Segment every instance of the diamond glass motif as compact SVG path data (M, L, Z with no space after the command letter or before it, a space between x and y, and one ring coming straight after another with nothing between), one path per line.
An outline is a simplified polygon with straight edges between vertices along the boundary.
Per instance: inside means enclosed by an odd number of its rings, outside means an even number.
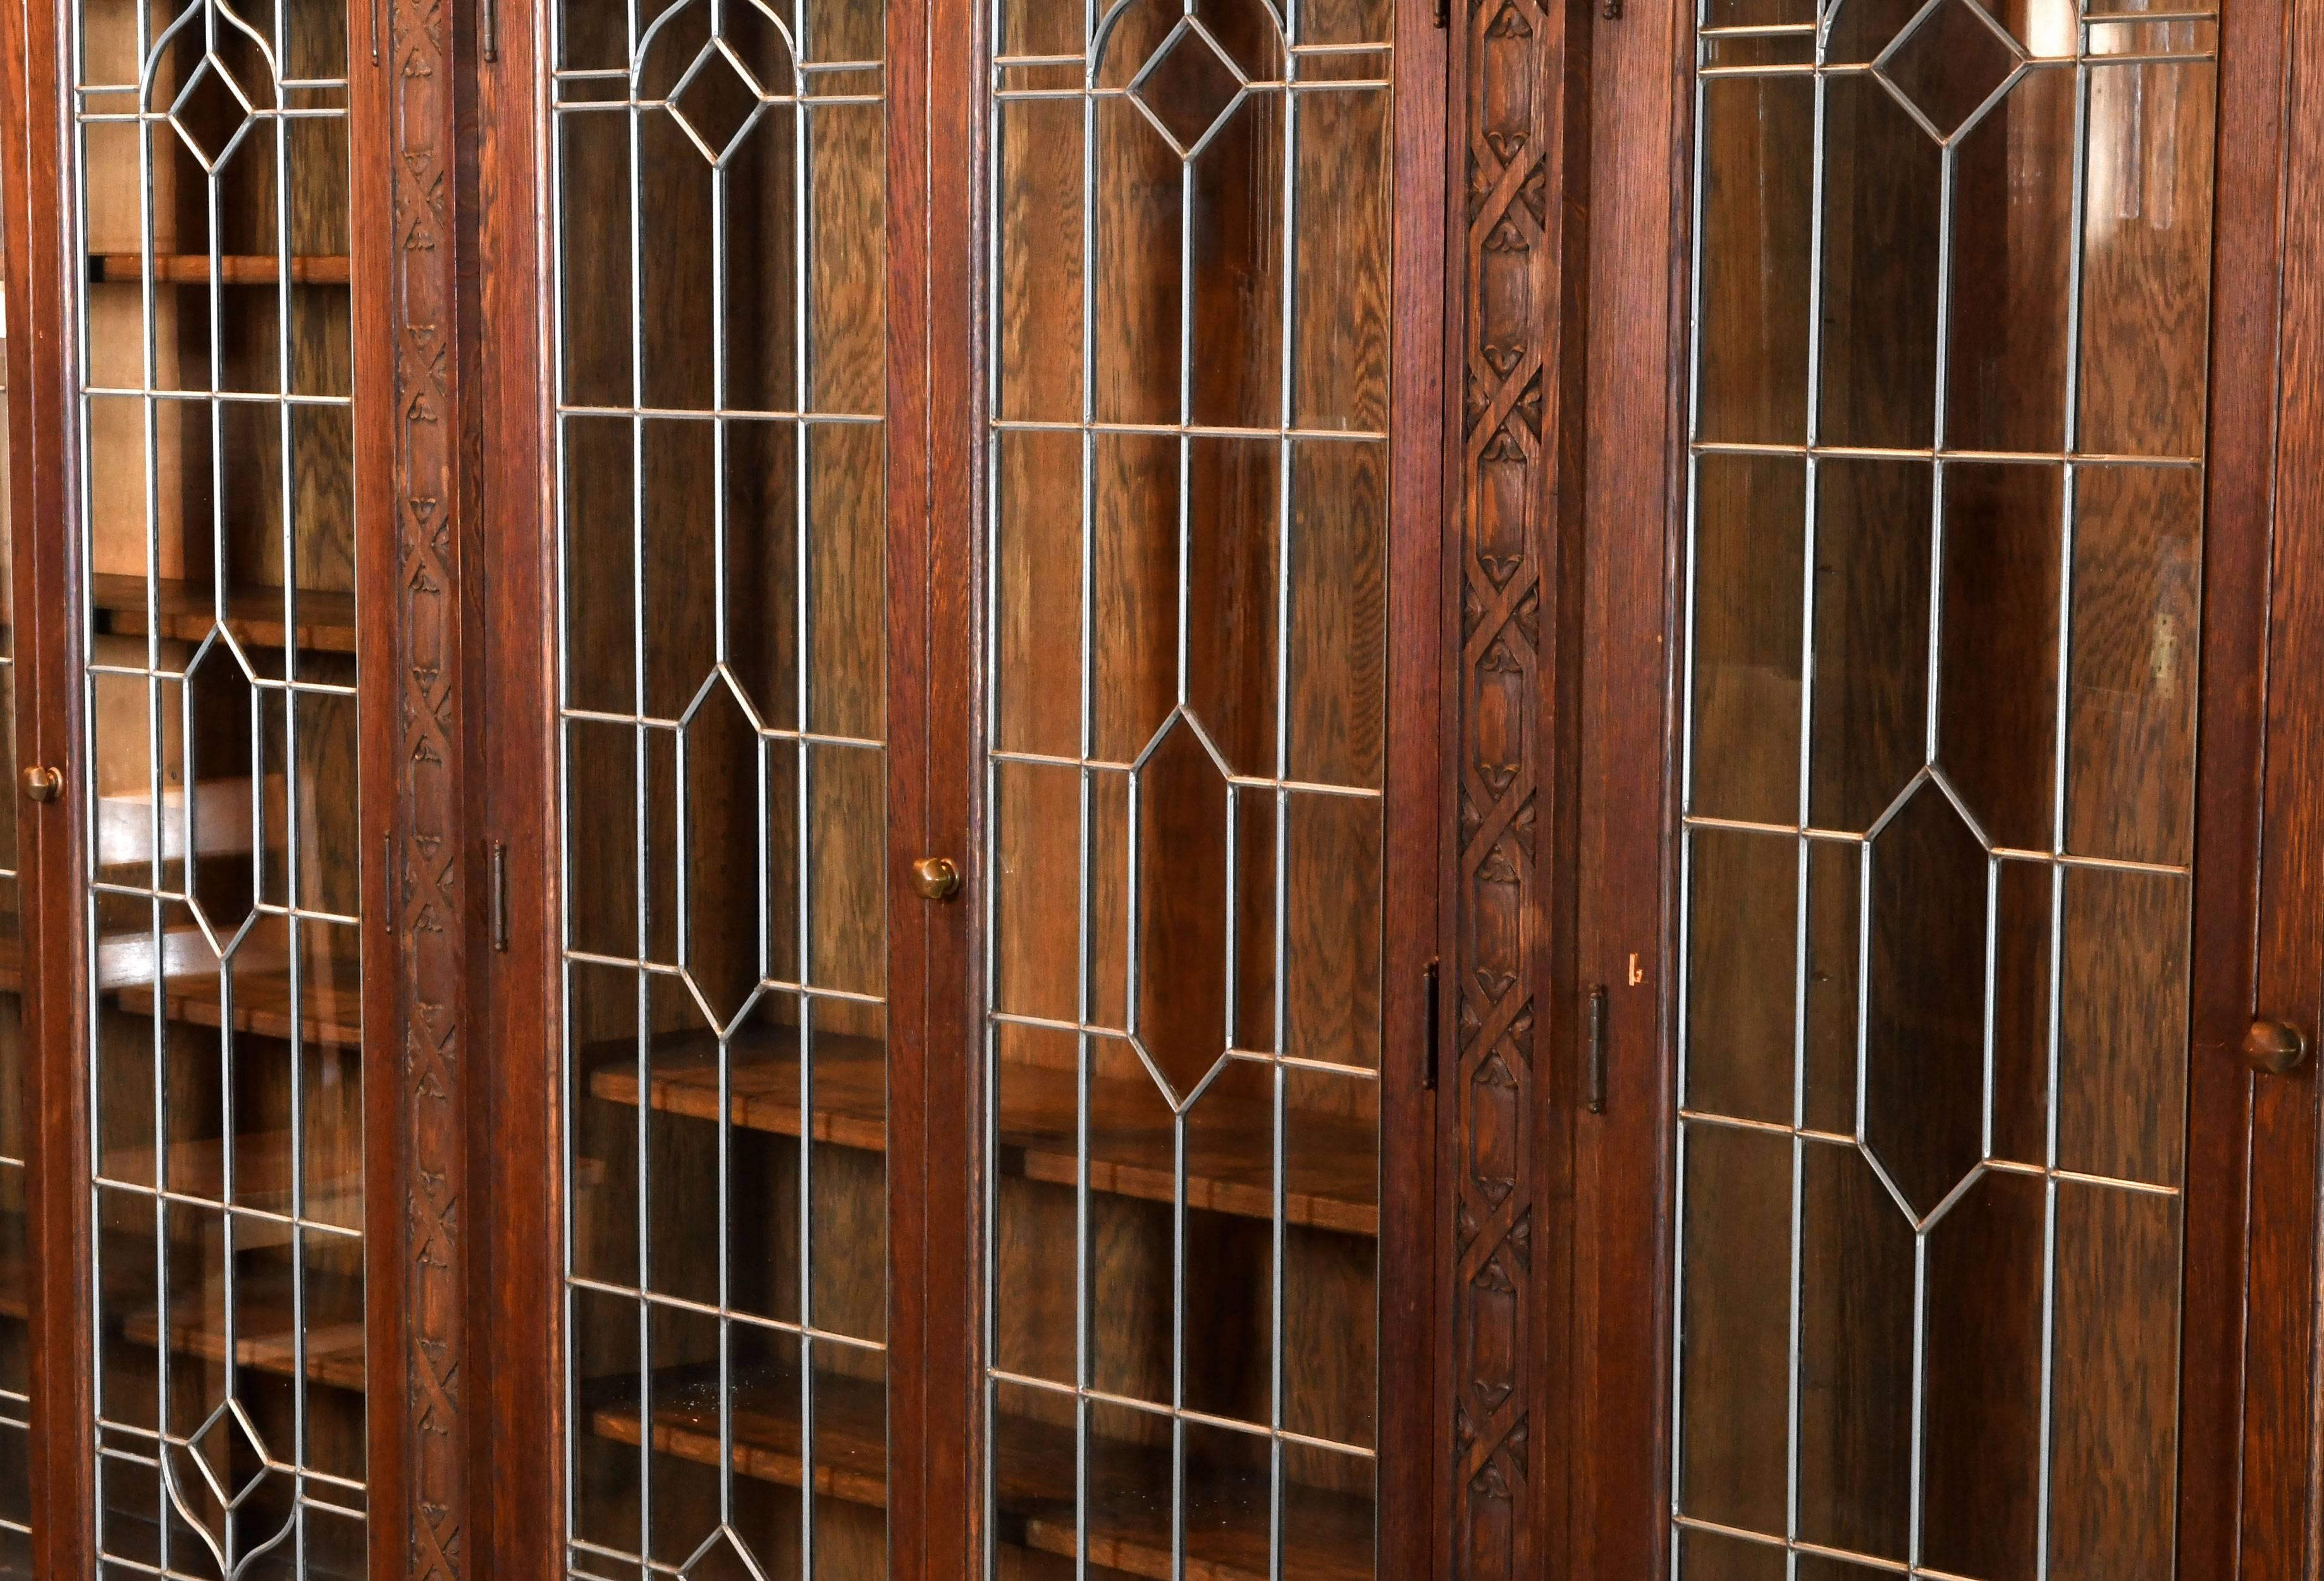
M170 122L182 142L206 170L215 171L227 161L241 142L245 127L260 107L217 56L206 56L171 106Z
M761 93L724 44L715 41L704 48L671 96L667 111L707 159L717 164L730 156L759 119Z
M193 1437L187 1447L185 1462L195 1469L220 1503L231 1508L240 1505L270 1472L265 1449L250 1428L239 1408L230 1401L216 1410L204 1429Z
M1941 139L1950 137L2007 82L2022 60L2017 46L1970 0L1936 0L1927 14L1885 51L1876 69Z
M1130 94L1148 111L1182 157L1190 157L1237 107L1245 79L1204 26L1190 18L1178 24L1130 84Z

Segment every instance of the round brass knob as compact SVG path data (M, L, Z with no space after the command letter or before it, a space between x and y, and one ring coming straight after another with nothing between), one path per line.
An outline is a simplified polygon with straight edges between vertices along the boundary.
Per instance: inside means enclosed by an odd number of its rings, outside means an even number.
M2252 1069L2259 1074L2280 1075L2292 1071L2303 1062L2308 1050L2307 1038L2298 1028L2285 1022L2264 1019L2254 1021L2242 1043L2242 1054Z
M962 873L954 862L945 857L925 857L915 862L912 868L914 887L922 897L934 901L948 901L958 892L962 884Z
M55 801L60 797L63 787L62 772L55 766L38 765L25 768L20 775L23 794L34 803L46 804Z

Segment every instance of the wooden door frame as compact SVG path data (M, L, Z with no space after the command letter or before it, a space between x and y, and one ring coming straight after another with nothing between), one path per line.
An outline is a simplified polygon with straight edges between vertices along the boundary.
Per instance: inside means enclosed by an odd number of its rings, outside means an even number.
M83 750L82 713L73 701L80 636L64 602L75 583L79 458L69 413L66 179L60 11L43 0L0 3L0 64L8 86L0 101L0 203L5 206L5 280L14 321L9 341L11 492L17 763L62 766L70 783ZM87 911L74 861L86 825L79 797L68 794L43 808L18 800L29 1190L27 1256L32 1281L32 1431L30 1463L34 1569L43 1576L87 1575L93 1569L93 1385L86 1252L90 1226L87 1086L81 1078L86 965L78 942ZM13 782L0 795L20 797Z
M559 1581L567 1575L562 1312L561 1015L554 651L553 421L547 396L549 336L547 151L541 134L549 96L542 79L543 7L527 3L500 7L493 60L467 59L477 86L475 157L480 329L489 344L478 368L483 592L486 625L479 667L489 724L481 820L488 863L503 864L504 948L484 957L484 1044L496 1052L490 1097L471 1114L471 1134L485 1142L479 1299L489 1325L474 1430L487 1446L475 1490L491 1527L477 1574L516 1581Z
M2253 493L2273 505L2273 542L2254 548L2255 568L2271 584L2250 698L2262 729L2256 801L2256 894L2249 897L2256 957L2236 984L2246 1012L2291 1020L2314 1041L2324 1029L2324 800L2315 790L2324 769L2324 716L2316 680L2324 674L2324 258L2319 205L2324 202L2324 28L2310 7L2292 5L2244 21L2254 65L2225 155L2259 172L2246 228L2254 354L2241 399L2273 421L2250 436ZM2308 1063L2289 1077L2253 1078L2243 1114L2250 1162L2248 1198L2239 1206L2248 1274L2238 1289L2246 1369L2239 1393L2220 1409L2241 1431L2218 1446L2237 1453L2243 1474L2237 1576L2262 1581L2324 1574L2318 1475L2324 1471L2324 1329L2319 1329L2316 1285L2324 1260L2318 1179L2324 1153L2324 1087L2312 1046ZM2241 1030L2223 1017L2222 1037Z
M2324 420L2312 393L2324 383L2324 280L2311 244L2324 192L2324 32L2279 4L2223 5L2200 747L2199 762L2184 1343L2192 1360L2182 1392L2180 1574L2274 1580L2319 1573L2313 1484L2324 1428L2317 1401L2319 1088L2314 1062L2288 1077L2253 1077L2236 1052L2254 1012L2273 1005L2314 1031L2324 991L2324 909L2317 905L2324 810L2310 789L2324 768L2324 722L2311 679L2324 670ZM1674 780L1668 746L1679 711L1679 601L1691 128L1692 8L1673 0L1614 0L1594 29L1596 145L1587 182L1568 178L1591 212L1585 541L1578 708L1580 828L1571 875L1579 982L1610 984L1605 1113L1581 1113L1571 1130L1572 1281L1543 1355L1570 1357L1568 1478L1540 1514L1550 1570L1601 1581L1668 1575L1669 1144L1673 1111ZM1580 1077L1583 1038L1572 1029L1560 1076ZM1560 703L1553 691L1542 700L1546 731Z

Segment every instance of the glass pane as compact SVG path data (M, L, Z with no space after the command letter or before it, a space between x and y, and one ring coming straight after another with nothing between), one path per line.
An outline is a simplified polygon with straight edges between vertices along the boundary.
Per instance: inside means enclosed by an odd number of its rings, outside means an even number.
M995 0L991 137L994 193L988 835L991 901L986 1022L990 1576L1370 1576L1375 1573L1388 411L1390 8L1369 0L1137 0L1108 9Z
M78 103L74 190L88 252L78 374L88 470L78 525L88 579L76 615L86 647L78 700L93 753L75 779L88 818L95 1142L99 1540L105 1561L190 1576L360 1576L365 1568L362 940L357 751L346 5L327 0L79 0L69 10Z
M15 749L15 687L10 469L13 451L6 359L7 303L0 292L0 798L9 804L0 814L0 1577L31 1577L29 1271L27 1264L27 1173L30 1142L26 1101L27 1050L22 997L23 973L21 943Z
M706 1581L866 1581L887 1575L887 866L883 18L879 0L563 0L550 8L557 472L565 1019L568 1567L574 1576L681 1575Z
M1989 1581L2171 1576L2175 1512L2194 762L2217 27L2186 12L2133 29L2057 0L1842 0L1835 8L1718 0L1700 25L1684 800L1674 1498L1680 1579L1942 1574Z

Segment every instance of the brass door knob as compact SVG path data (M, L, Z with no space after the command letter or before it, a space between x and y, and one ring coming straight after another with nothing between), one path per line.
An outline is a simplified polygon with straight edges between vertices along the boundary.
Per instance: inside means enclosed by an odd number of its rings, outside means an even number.
M2299 1068L2308 1052L2308 1040L2297 1027L2282 1021L2262 1019L2254 1021L2242 1043L2242 1052L2246 1062L2257 1074L2282 1075Z
M936 901L948 901L958 892L962 884L962 874L956 864L947 857L926 857L914 862L912 870L914 887L922 897Z
M60 797L63 787L63 774L58 767L44 765L26 767L20 775L24 796L35 803L45 804L56 801Z

